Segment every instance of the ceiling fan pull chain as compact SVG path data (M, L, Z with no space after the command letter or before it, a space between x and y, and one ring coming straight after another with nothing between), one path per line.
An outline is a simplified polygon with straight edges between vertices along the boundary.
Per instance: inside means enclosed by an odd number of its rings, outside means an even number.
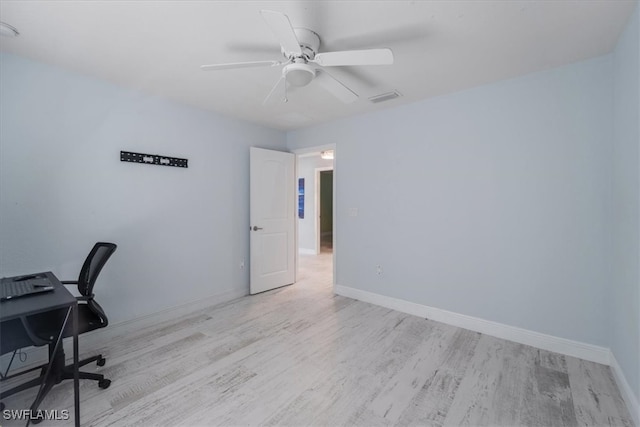
M288 102L287 93L287 85L286 76L285 74L284 89L284 95L283 102L286 103Z

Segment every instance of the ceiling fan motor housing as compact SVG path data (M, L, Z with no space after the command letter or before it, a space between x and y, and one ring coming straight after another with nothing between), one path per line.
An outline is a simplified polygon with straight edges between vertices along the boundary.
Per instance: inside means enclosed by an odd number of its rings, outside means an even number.
M304 28L295 28L294 30L295 34L303 53L302 57L303 57L307 60L315 59L314 58L319 49L320 43L320 39L317 33L311 30ZM287 55L282 47L282 53L287 59L291 59Z

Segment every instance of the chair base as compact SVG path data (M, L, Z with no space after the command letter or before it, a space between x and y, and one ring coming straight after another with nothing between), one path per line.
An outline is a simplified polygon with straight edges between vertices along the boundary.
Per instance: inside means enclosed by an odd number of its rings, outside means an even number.
M74 379L74 365L65 365L65 355L63 349L52 356L53 362L49 375L46 374L48 364L44 364L37 368L32 368L24 373L38 369L42 370L38 377L28 381L13 388L0 393L0 399L7 397L36 386L42 386L41 392L30 408L32 412L36 411L41 403L53 386L67 379ZM110 386L111 381L100 374L79 371L79 379L85 379L97 381L100 388L105 389ZM105 365L105 359L102 354L78 361L78 368L94 362L99 366ZM32 423L36 423L40 420L33 420ZM52 350L50 345L50 351Z

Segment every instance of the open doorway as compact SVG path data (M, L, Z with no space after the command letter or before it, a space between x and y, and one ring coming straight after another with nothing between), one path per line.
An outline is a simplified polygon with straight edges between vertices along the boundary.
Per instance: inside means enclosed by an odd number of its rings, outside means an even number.
M318 170L317 177L318 190L317 207L319 214L318 228L317 233L318 253L333 253L333 168L324 170Z
M329 286L332 290L334 283L335 259L335 242L336 236L334 216L335 194L335 159L327 157L326 152L330 150L335 154L335 147L331 146L296 151L297 157L297 185L298 207L297 232L298 256L298 279L300 283L317 283L322 282L322 286ZM320 156L323 151L326 156Z

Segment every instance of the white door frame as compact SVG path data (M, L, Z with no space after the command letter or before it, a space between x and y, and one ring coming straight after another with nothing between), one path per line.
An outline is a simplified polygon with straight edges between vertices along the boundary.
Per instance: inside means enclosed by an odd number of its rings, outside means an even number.
M332 260L333 266L333 274L332 285L335 294L337 263L337 248L338 230L336 218L337 218L336 214L337 210L336 201L337 175L338 151L335 143L324 145L292 150L290 151L296 155L296 169L298 164L299 158L309 154L329 150L334 150L333 171L333 217L334 223ZM298 235L298 221L296 221L296 282L298 277L298 262L299 242L297 237ZM296 190L297 188L297 175L296 177Z
M321 236L320 205L320 172L325 171L334 170L333 166L325 167L315 168L315 206L314 231L315 229L316 254L320 254L321 250ZM335 162L335 156L334 159Z

